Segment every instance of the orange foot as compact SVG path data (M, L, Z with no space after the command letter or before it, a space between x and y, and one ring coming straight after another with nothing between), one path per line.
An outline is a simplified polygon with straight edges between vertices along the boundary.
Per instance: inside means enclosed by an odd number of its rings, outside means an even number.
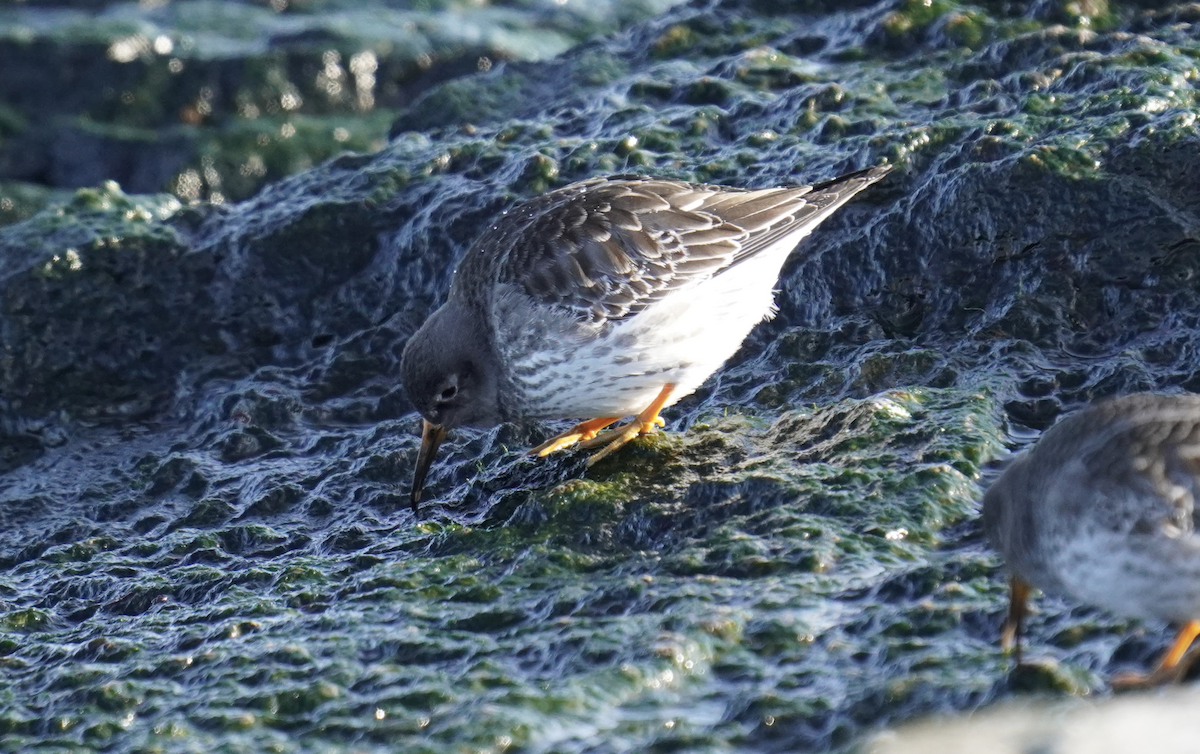
M574 426L565 432L553 437L529 451L529 454L543 457L552 453L569 447L581 441L587 441L597 436L600 431L617 420L618 417L603 417L582 422Z
M597 435L581 443L581 447L590 448L604 446L601 450L589 458L587 463L589 467L611 454L637 436L651 433L666 423L658 415L674 390L675 384L667 383L650 405L627 424Z
M1197 659L1195 651L1188 652L1189 648L1200 633L1200 620L1193 620L1184 624L1179 631L1173 644L1160 661L1157 667L1150 674L1124 673L1114 678L1111 684L1114 690L1130 690L1143 689L1167 683L1178 682Z

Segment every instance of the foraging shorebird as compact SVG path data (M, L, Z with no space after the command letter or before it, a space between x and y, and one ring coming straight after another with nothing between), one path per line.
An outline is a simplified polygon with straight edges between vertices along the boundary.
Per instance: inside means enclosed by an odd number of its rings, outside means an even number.
M1195 528L1197 499L1200 495L1200 396L1139 394L1101 402L1070 416L1049 429L1031 449L1016 458L984 495L982 519L988 541L1001 553L1012 576L1010 610L1002 631L1002 643L1009 645L1018 638L1031 586L1125 615L1182 624L1174 642L1150 674L1126 674L1114 679L1114 687L1137 687L1178 679L1187 669L1186 652L1200 632L1200 537Z
M689 394L734 354L753 326L774 312L774 290L781 268L800 240L855 195L884 176L890 166L865 169L816 185L752 190L634 177L592 179L564 187L507 211L474 243L455 272L447 302L430 316L403 349L401 374L407 394L424 419L411 496L414 512L435 453L449 430L460 425L487 426L518 419L584 419L579 424L530 451L542 456L578 443L589 448L605 446L588 461L593 464L637 436L663 425L659 412ZM627 415L636 417L622 427L601 431Z

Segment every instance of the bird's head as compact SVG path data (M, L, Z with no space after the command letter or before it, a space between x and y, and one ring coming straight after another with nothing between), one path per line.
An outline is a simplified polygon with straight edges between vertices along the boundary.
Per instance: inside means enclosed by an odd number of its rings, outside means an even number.
M423 417L422 445L418 457L412 492L412 506L416 509L426 475L442 442L450 429L460 426L492 426L501 420L498 399L498 367L486 334L486 323L472 316L462 307L448 304L435 311L408 342L401 357L401 377L407 396Z

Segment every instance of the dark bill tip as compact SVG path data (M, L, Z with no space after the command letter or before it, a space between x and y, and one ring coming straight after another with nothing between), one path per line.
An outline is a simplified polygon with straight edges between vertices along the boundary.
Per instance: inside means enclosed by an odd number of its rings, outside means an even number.
M417 458L411 493L411 506L415 514L418 510L424 484L427 474L432 465L439 447L447 435L448 431L444 426L433 424L426 420L422 420L422 435L421 444Z

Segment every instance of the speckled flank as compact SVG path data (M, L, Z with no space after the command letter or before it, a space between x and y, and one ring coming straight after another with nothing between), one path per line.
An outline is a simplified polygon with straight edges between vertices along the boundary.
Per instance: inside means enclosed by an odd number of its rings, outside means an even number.
M667 382L677 385L666 406L690 394L736 351L751 328L774 312L773 290L782 264L804 236L842 204L883 174L880 170L867 177L856 177L812 193L807 188L746 192L716 187L683 188L668 184L670 200L687 234L667 227L639 241L637 234L625 237L649 259L659 259L679 248L682 260L693 257L704 265L688 271L689 261L678 261L645 276L644 294L611 296L607 301L636 302L632 310L618 309L599 319L591 308L611 305L593 297L591 279L576 268L579 301L563 295L563 308L531 300L521 286L500 281L491 301L496 350L512 391L505 400L523 417L581 418L633 415L647 406ZM666 206L647 200L623 220L626 228L641 231ZM517 239L516 243L544 244L542 238ZM648 293L660 286L671 293L662 297ZM630 285L643 285L642 278L630 278ZM602 285L620 285L624 277ZM704 235L710 225L716 235ZM527 223L538 219L523 215Z
M612 323L593 340L561 354L529 353L520 361L514 362L513 373L527 405L537 407L540 415L554 417L627 416L645 408L666 382L678 385L667 406L691 393L737 350L748 331L770 313L773 303L772 291L780 266L796 243L789 237L773 248L731 272L681 291L632 320Z

